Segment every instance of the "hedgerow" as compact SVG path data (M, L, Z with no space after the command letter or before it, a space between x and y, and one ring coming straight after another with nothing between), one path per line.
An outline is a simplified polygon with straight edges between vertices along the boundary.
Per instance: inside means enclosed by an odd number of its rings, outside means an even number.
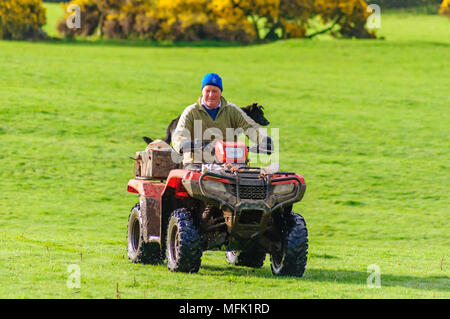
M94 34L96 30L99 35L104 35L109 38L129 38L135 37L160 41L180 41L221 40L248 43L257 41L309 37L316 36L315 32L308 34L311 20L317 17L328 27L317 34L329 31L333 36L340 37L374 38L375 34L365 28L366 20L370 13L367 9L367 4L362 0L74 0L69 3L80 5L82 13L82 25L80 30L69 30L65 24L68 14L61 21L58 28L60 33L67 36ZM65 9L70 4L64 4Z

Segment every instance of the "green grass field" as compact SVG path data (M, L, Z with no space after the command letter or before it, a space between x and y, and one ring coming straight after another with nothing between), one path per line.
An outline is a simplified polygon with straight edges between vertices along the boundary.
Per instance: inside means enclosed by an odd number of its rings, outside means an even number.
M0 298L117 298L117 287L121 298L450 298L449 151L450 22L441 16L401 14L393 12L382 16L382 28L379 32L386 40L296 40L246 47L148 47L121 42L54 42L40 43L0 41L0 270ZM162 137L169 122L198 97L202 75L211 71L221 74L224 80L224 97L241 106L257 101L263 105L272 127L280 129L280 159L282 169L296 171L304 176L308 186L304 200L293 207L305 217L308 226L310 249L307 269L303 278L272 277L268 257L263 269L237 268L227 264L223 252L205 252L199 274L170 273L165 265L153 266L131 264L127 259L125 236L128 214L137 197L126 192L126 184L133 175L132 161L127 158L145 147L140 136ZM377 264L381 271L381 288L369 288L366 283L368 265ZM66 284L71 263L81 268L81 289L69 289ZM48 21L55 21L59 11L53 5L46 5L54 10Z

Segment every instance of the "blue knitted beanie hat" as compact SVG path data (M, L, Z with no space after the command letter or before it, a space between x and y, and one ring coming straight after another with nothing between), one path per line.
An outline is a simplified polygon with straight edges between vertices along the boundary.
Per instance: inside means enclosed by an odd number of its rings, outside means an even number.
M218 74L214 73L209 73L204 76L201 86L202 91L203 89L203 87L207 85L212 85L217 87L222 91L223 91L222 80L220 76Z

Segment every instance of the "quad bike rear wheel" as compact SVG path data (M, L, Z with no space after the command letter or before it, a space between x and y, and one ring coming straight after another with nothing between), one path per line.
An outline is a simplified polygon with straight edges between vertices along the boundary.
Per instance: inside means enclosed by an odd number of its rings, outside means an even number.
M185 208L181 208L173 211L169 219L167 231L167 242L166 247L167 266L170 271L179 272L195 273L199 271L201 263L202 252L202 244L201 237L197 228L195 225L190 211Z
M148 243L144 242L142 217L140 209L140 205L138 202L132 209L129 218L128 223L127 240L128 256L131 261L135 263L152 264L158 264L162 262L161 251L159 243Z
M266 257L266 253L262 251L257 251L253 252L245 251L240 252L234 251L227 251L226 256L228 263L237 266L245 266L255 268L261 268L263 265Z
M287 216L288 220L286 224L280 250L274 250L271 254L271 267L273 275L286 276L294 276L301 277L304 273L307 261L308 245L308 235L305 221L301 215L292 212Z

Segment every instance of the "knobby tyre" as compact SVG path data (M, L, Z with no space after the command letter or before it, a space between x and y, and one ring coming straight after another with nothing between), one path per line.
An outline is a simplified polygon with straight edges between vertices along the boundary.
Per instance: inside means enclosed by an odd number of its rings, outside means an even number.
M308 234L306 224L304 219L301 215L291 212L288 216L289 220L286 224L286 228L284 232L284 237L282 241L282 250L271 252L271 267L273 275L282 276L295 276L299 277L303 276L307 264L308 244Z
M157 243L147 243L144 241L143 230L142 214L140 209L140 205L138 202L132 209L128 220L127 239L127 243L128 257L131 261L135 263L152 264L158 264L162 262L162 259L160 245Z
M201 263L202 251L202 241L199 231L195 225L190 211L185 208L181 208L173 211L169 219L166 241L167 241L166 250L167 266L170 271L179 272L195 273L199 271Z

